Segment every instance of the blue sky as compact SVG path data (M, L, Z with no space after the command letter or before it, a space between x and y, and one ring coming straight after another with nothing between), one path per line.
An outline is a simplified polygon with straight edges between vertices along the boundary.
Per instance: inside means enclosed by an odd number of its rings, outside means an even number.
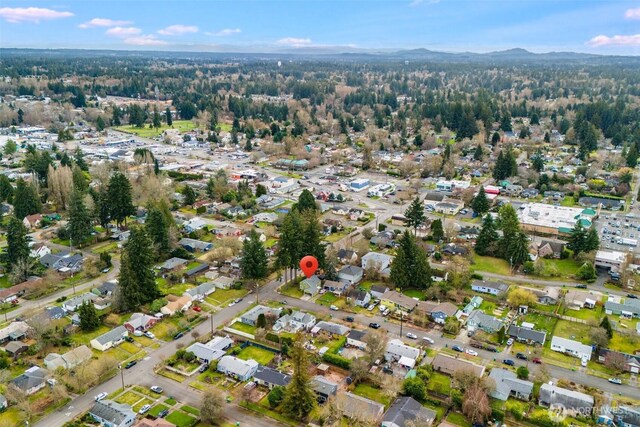
M288 1L244 0L225 1L203 0L86 0L14 1L4 0L0 8L0 47L192 50L265 52L291 48L326 47L348 47L352 49L401 49L422 47L435 50L480 52L520 47L535 51L567 50L608 54L640 55L640 0L392 0L380 1L358 0L292 0Z

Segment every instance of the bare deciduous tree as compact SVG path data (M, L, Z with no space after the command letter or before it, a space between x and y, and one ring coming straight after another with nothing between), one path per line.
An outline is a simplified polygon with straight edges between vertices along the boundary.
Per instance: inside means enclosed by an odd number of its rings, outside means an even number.
M370 365L373 365L376 361L381 359L384 354L388 339L386 335L378 331L370 331L364 336L364 341L366 344L366 357Z
M218 422L223 411L225 400L221 391L214 387L209 387L203 394L200 415L203 422L211 424Z
M473 423L482 423L491 415L492 411L486 391L480 384L476 383L467 388L463 396L462 411L465 416Z

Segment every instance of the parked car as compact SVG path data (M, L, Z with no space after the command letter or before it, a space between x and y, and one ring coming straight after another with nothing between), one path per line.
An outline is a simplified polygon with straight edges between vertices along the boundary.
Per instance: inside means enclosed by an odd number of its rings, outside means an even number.
M589 358L587 356L583 356L581 360L581 365L582 367L586 367L588 364Z
M337 306L333 305L332 304L329 308L331 309L329 310L337 311L340 309Z
M133 333L134 336L139 337L143 336L144 334L143 332L139 330L135 330Z
M108 395L107 393L103 392L102 392L95 396L95 401L99 401L105 399Z
M382 326L378 323L372 322L370 324L369 322L369 327L374 329L378 329Z
M496 353L500 352L499 351L497 348L489 346L485 347L485 350Z
M460 352L464 352L464 349L461 347L457 345L455 345L451 348L455 351Z
M514 366L515 364L513 360L508 359L504 359L503 362L503 364L510 366Z
M124 337L124 340L128 342L133 343L134 341L135 340L131 337L127 335L127 336Z
M423 337L423 340L428 343L430 344L434 344L435 342L432 338L428 337L424 336L426 337Z
M129 361L125 366L125 369L129 369L137 364L137 361L135 360L131 360L133 361Z
M631 299L638 299L638 296L634 294L629 293L628 295L627 293L627 297Z
M528 356L523 353L520 352L516 354L516 358L520 359L521 360L526 360L524 361L528 360Z
M541 358L536 357L532 359L532 362L535 364L542 364L542 362Z
M152 386L151 385L150 389L152 392L160 394L163 392L163 388L159 386L154 386L156 385Z
M202 310L203 309L199 306L193 306L192 309L197 312L201 312Z
M393 370L389 367L388 366L384 366L382 369L383 373L389 374L393 374Z
M151 332L150 331L146 331L144 334L147 338L154 339L155 339L155 335Z
M409 332L406 334L407 338L413 339L417 339L418 338L417 335L410 332Z
M466 352L466 354L468 354L472 356L478 356L478 352L474 350L470 349L467 349Z
M345 317L345 320L348 322L353 322L355 321L354 317L350 316Z
M176 340L184 336L184 332L180 332L175 335L174 335L173 339Z
M142 415L149 411L149 410L151 407L151 405L147 404L145 404L145 405L141 407L138 413Z
M169 414L169 410L168 409L164 409L166 410L163 410L159 413L157 417L159 418L163 418Z
M608 381L613 384L621 385L622 384L622 380L618 378L609 378Z
M204 364L200 366L199 371L200 373L204 373L208 368L209 366L208 364Z
M509 346L510 346L514 343L514 339L513 338L509 338L507 341L506 345Z
M575 286L576 288L581 289L587 289L587 285L583 284L579 284Z

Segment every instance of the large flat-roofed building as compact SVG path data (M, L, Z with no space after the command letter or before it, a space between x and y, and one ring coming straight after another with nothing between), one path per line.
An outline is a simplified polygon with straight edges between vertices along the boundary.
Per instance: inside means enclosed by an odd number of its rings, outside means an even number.
M595 258L595 266L598 267L607 268L615 270L620 271L625 261L626 256L623 252L615 251L597 250Z
M592 209L588 209L550 205L539 203L529 203L523 205L517 210L518 218L523 229L529 232L554 236L563 235L569 235L576 224L579 221L586 230L593 225L593 219L597 216L597 212Z

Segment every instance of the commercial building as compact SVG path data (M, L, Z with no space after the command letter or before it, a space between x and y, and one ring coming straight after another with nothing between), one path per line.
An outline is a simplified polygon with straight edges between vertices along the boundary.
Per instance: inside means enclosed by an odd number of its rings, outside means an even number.
M367 179L361 178L354 180L350 182L349 187L351 191L358 192L363 190L369 187L370 183L371 182Z
M597 216L597 212L592 209L587 209L550 205L539 203L529 203L521 206L517 212L520 223L523 229L531 233L541 234L554 236L565 235L569 235L577 222L580 222L585 229L591 228L593 220Z
M626 257L623 252L615 251L597 250L595 258L595 266L598 267L620 271L625 262Z

